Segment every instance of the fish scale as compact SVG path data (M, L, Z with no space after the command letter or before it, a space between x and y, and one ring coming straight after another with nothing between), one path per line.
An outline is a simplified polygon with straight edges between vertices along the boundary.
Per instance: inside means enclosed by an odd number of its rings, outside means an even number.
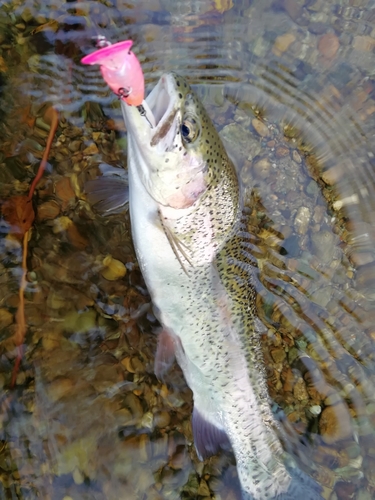
M319 488L314 481L298 469L282 448L276 432L277 425L270 408L259 335L256 326L255 293L252 283L254 261L248 250L250 242L236 172L206 111L185 80L174 74L166 74L146 100L154 113L156 126L152 131L144 118L132 107L122 104L128 135L128 160L132 232L139 263L160 321L173 343L177 360L193 393L194 401L193 423L195 442L199 456L204 457L216 452L224 435L229 440L235 455L244 499L264 500L269 499L289 500L296 499L316 500L320 498ZM159 343L158 352L164 348Z

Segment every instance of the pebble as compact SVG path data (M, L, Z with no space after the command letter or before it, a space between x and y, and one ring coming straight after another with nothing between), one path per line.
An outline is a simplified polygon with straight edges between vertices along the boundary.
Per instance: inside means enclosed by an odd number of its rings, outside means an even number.
M357 251L358 252L353 252L350 257L351 260L356 267L364 266L373 262L374 261L374 257L373 253L369 252L365 252ZM374 274L372 268L367 271L370 272L372 276Z
M74 383L70 378L58 377L49 384L46 388L46 393L51 402L55 402L70 393L71 390L73 389Z
M57 333L53 332L49 332L51 333L45 333L42 338L42 344L43 348L47 351L51 351L59 347L61 340L61 335Z
M261 150L261 145L257 137L252 134L249 134L249 130L237 123L230 123L221 130L220 135L227 150L235 158L242 162L246 160L251 160L259 154Z
M311 234L311 243L312 249L314 253L324 264L329 264L332 260L334 255L335 242L336 238L334 234L328 230L324 230Z
M285 52L287 51L290 46L296 39L295 35L291 33L285 33L285 34L278 36L275 41L274 45L272 49L273 53L277 56L279 56Z
M8 311L8 310L4 308L0 308L0 329L5 328L13 323L13 314Z
M322 178L323 182L330 186L336 185L341 178L344 173L343 169L340 165L336 165L336 166L330 168L324 172L323 171Z
M276 158L284 158L289 156L290 154L290 149L284 146L278 146L276 149L275 154Z
M336 483L335 488L335 492L337 496L338 500L349 500L353 499L353 495L355 494L356 486L355 484L344 481L340 481Z
M102 269L101 274L106 280L113 281L119 279L125 276L127 270L125 266L122 262L118 260L113 258L112 256L108 255L103 260L103 264L104 268Z
M121 363L129 373L140 373L144 371L144 366L142 362L138 357L134 356L133 357L127 356L121 362Z
M140 419L142 418L144 411L143 413L143 408L139 398L132 393L130 392L125 396L124 400L124 404L131 412L133 416L133 418Z
M286 355L285 350L281 347L277 347L270 350L270 352L271 356L275 363L281 363L286 359Z
M323 22L314 22L310 23L308 28L311 34L320 35L324 33L329 30L329 25L328 25Z
M26 7L22 9L21 14L21 18L22 18L24 22L28 23L30 21L34 18L34 14L30 8L28 7Z
M320 405L314 405L310 407L309 410L311 414L316 416L320 414L322 410Z
M86 248L89 244L88 240L83 236L81 234L74 222L67 228L67 236L70 243L75 247L82 250Z
M211 493L206 481L203 479L202 479L199 485L197 492L198 495L205 497L211 498L210 492Z
M50 200L38 206L37 212L37 216L40 221L49 220L55 219L59 214L60 212L60 208L57 202L53 200Z
M70 201L75 199L75 194L70 181L69 177L64 177L55 183L55 191L56 195L61 201L65 202L64 204L65 208L67 204Z
M261 179L264 179L268 177L271 167L271 161L267 158L263 158L254 163L253 168L255 176Z
M73 223L70 218L66 216L62 216L54 221L54 224L52 230L54 234L58 234L59 233L67 230Z
M292 158L297 164L301 164L302 163L302 159L300 155L297 151L298 150L293 150L292 157Z
M340 46L339 40L335 34L331 33L328 33L321 36L318 43L318 49L320 53L324 58L329 60L334 58Z
M309 396L306 387L306 385L302 377L298 377L293 389L293 393L295 397L298 401L305 401L309 399Z
M302 235L306 234L308 229L311 216L310 211L308 207L300 207L298 210L294 220L294 227L297 233L301 235Z
M68 145L69 150L74 153L80 150L82 144L81 140L73 140L75 141L71 141ZM90 152L85 152L87 153L85 154L90 154ZM85 151L87 151L88 148L86 148Z
M77 468L75 468L72 475L75 484L79 485L83 484L84 480L85 480L84 476L81 471Z
M170 423L171 419L170 414L166 411L159 411L161 412L157 412L154 416L154 425L159 428L163 428L167 427Z
M178 447L176 452L172 457L169 464L171 468L176 470L183 469L186 465L189 459L187 451L185 447L179 446L181 447Z
M251 123L256 132L262 137L266 137L270 136L270 131L265 123L260 120L256 118L254 118Z
M346 406L342 403L338 403L338 404L324 408L319 419L319 431L324 442L328 444L333 444L339 441L351 437L353 432L350 415Z
M364 36L360 35L353 37L353 42L352 44L353 48L357 50L369 52L372 51L375 47L375 40L373 37L364 35Z
M285 10L293 21L297 21L302 15L303 11L302 7L298 1L296 0L282 0L282 4Z
M91 143L90 145L83 150L83 154L86 155L95 155L99 153L99 150L96 144L95 143Z

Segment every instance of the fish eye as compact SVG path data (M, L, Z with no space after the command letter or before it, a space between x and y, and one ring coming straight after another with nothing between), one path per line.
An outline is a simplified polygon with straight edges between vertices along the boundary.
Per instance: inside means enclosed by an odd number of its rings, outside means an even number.
M199 135L200 130L198 125L196 121L193 117L189 116L186 116L183 121L180 128L181 134L182 137L185 143L191 143L195 141Z

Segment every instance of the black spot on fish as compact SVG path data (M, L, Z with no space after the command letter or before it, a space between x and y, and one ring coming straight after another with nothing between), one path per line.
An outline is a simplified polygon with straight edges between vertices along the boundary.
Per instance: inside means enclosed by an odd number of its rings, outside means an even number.
M176 83L179 88L180 84L179 80L176 81L176 82Z
M182 94L180 93L178 94L180 99L182 99Z
M165 161L165 163L168 163L169 162L169 158L166 158Z

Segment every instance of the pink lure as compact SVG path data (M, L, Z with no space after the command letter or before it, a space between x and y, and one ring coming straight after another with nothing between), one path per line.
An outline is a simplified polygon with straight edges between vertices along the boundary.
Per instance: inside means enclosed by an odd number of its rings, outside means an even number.
M133 43L130 39L100 49L82 58L81 63L90 65L99 64L102 75L108 86L128 104L138 106L143 102L145 89L144 84L144 76L139 61L130 49Z

